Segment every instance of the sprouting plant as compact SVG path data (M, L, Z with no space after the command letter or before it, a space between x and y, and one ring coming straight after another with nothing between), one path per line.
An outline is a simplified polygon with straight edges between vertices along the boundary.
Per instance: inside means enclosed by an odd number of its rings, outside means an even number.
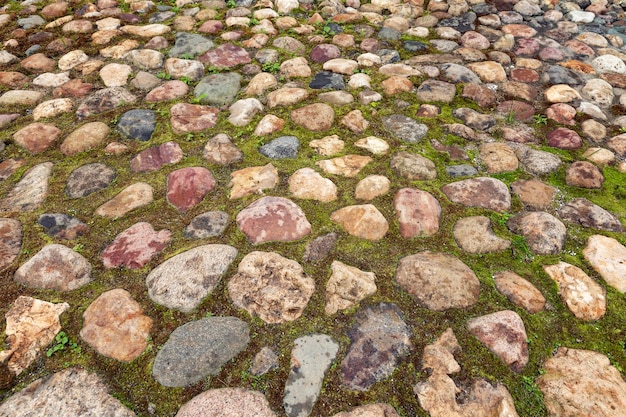
M525 238L523 236L515 235L512 239L511 243L511 247L513 255L516 259L520 259L527 262L533 259L533 255L529 248Z
M178 79L188 85L190 85L192 82L191 78L188 76L182 76Z
M250 24L255 25L255 26L259 24L260 23L259 20L253 17L249 19L250 23Z
M277 73L280 69L280 63L278 62L267 62L262 65L262 70L265 72L273 73Z
M229 8L233 8L237 7L237 5L236 0L227 0L226 4Z
M169 80L171 79L171 75L163 71L158 73L157 74L157 78L165 80Z
M68 336L64 331L60 331L55 337L54 342L55 342L46 352L46 357L51 357L56 351L65 350L68 346L74 353L81 353L81 349L75 342L71 342Z
M548 121L548 117L542 114L538 114L533 116L534 123L540 125L546 125Z
M190 53L184 53L180 55L180 58L183 59L193 59L194 57L194 55Z
M498 217L497 217L496 221L501 227L506 228L508 220L513 216L513 214L506 212L502 212L504 213L499 213Z
M82 251L84 248L85 247L84 244L79 244L81 243L77 244L72 248L73 250L74 251L78 253L82 252Z
M515 122L516 118L516 113L512 110L514 109L510 109L508 113L506 114L504 119L507 124L512 124Z
M200 104L204 99L207 95L206 93L202 93L202 94L196 97L190 99L190 102L193 104Z

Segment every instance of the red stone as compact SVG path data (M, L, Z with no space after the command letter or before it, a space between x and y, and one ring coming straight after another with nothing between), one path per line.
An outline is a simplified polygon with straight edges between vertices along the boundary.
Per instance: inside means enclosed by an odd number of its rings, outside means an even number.
M251 59L247 51L241 47L228 43L207 52L199 57L198 60L213 67L230 68L238 65L250 63Z
M55 98L64 97L74 97L78 98L83 97L89 94L93 88L93 84L87 83L79 79L73 79L69 81L58 87L53 90L53 95Z
M331 44L321 44L315 46L312 50L310 56L311 60L317 63L323 63L331 59L337 58L341 57L341 53L340 49L336 46Z
M520 56L535 56L541 47L540 43L535 39L531 39L521 38L516 40L518 47L514 51L515 55Z
M145 172L154 171L160 169L163 165L168 164L176 163L182 160L183 154L182 150L178 144L174 142L167 142L157 146L149 148L141 152L131 160L130 165L132 172Z
M493 106L496 102L497 98L494 92L485 86L479 84L469 83L464 86L462 94L462 97L471 99L477 103L480 107L485 108L489 108Z
M170 108L171 119L170 119L172 130L178 134L190 132L197 132L212 128L216 125L219 111L217 108L213 107L183 103L178 103Z
M564 128L558 128L547 134L547 144L552 147L563 149L579 149L582 145L582 140L580 136L574 131L570 129Z
M145 222L141 222L133 225L118 235L111 244L106 247L101 256L105 268L109 269L115 267L124 266L130 269L137 269L141 268L147 264L153 256L159 253L165 248L171 237L171 233L167 230L163 230L156 232L150 224Z
M15 142L35 155L48 149L52 144L62 133L56 126L49 124L37 123L33 123L23 128L14 134L13 138Z
M201 202L205 195L215 188L216 182L212 174L208 169L201 167L187 167L172 172L168 175L167 194L167 198L168 202L176 207L181 211L185 211Z
M514 81L525 82L537 82L539 79L539 74L535 70L526 68L515 68L511 70L510 79Z
M272 241L292 241L300 239L311 233L311 226L301 208L291 201L285 198L277 197L264 197L251 204L240 212L237 216L236 221L239 228L253 244L262 243Z
M577 40L571 40L566 42L564 46L568 48L576 54L585 56L590 57L595 56L595 52L591 47L584 43Z
M221 32L223 29L223 25L221 21L215 20L207 20L196 30L201 33L215 34Z
M572 125L576 124L575 123L574 119L576 115L576 109L573 107L565 103L556 103L551 106L546 110L546 114L548 118L553 120L561 124Z

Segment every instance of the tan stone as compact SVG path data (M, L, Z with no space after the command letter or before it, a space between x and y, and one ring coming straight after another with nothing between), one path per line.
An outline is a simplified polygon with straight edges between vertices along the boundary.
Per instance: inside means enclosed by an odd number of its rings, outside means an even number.
M317 161L316 165L323 169L327 173L338 175L342 175L346 177L355 177L368 163L372 161L372 158L367 156L353 155L348 155L328 160Z
M626 293L626 247L619 243L616 239L600 235L594 235L589 238L587 245L583 251L584 257L608 284L623 293Z
M333 261L331 265L332 274L327 284L326 291L326 299L325 314L330 315L334 314L338 311L352 307L364 299L372 295L376 292L377 288L375 283L376 277L373 272L366 272L352 266L347 265L339 261Z
M229 184L232 187L230 195L230 200L253 194L262 194L262 190L274 188L278 183L279 178L277 169L271 164L263 166L248 167L231 173L231 180Z
M96 209L95 214L101 216L109 218L115 218L120 217L137 208L147 205L153 201L153 188L148 183L138 182L127 187L123 190L115 197L102 205Z
M388 231L389 226L387 221L382 214L374 205L368 204L364 205L357 205L345 207L336 211L331 214L330 219L335 222L340 224L348 233L354 236L365 239L375 241L382 239Z
M345 145L344 141L340 140L337 135L332 135L319 139L313 140L309 142L309 146L315 149L317 153L323 156L331 156L335 154L339 153L343 150Z
M486 61L482 62L467 63L467 67L474 72L480 77L483 82L494 83L504 82L507 78L506 73L502 65L496 62L492 61Z
M310 168L301 168L292 175L291 175L288 181L290 191L296 198L317 200L323 202L329 202L337 199L337 186L329 179L323 178L321 175Z
M535 286L525 279L511 271L504 271L494 274L494 282L497 290L508 298L514 304L525 309L532 314L544 310L546 302L545 298L539 290Z
M359 181L355 189L355 198L370 201L377 197L385 194L389 191L391 183L387 177L380 175L370 175Z

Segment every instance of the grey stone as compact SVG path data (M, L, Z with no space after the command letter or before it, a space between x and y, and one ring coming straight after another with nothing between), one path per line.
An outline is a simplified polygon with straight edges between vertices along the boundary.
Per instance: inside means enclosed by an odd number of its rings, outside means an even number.
M154 111L148 110L135 109L124 113L119 119L117 125L117 130L125 136L125 137L142 141L149 141L156 127L156 115Z
M313 240L306 245L305 250L303 257L303 261L314 262L319 261L325 259L334 248L337 240L337 235L335 232L331 232L331 233L318 237Z
M283 136L278 138L277 138L259 148L259 152L263 155L271 159L277 159L296 158L300 144L298 138L294 136Z
M216 375L224 364L233 358L249 344L249 326L240 319L233 317L210 317L184 324L173 331L168 340L157 353L152 370L153 375L160 384L169 387L181 387L188 386L197 382L209 375Z
M479 175L476 168L470 165L462 164L463 165L446 166L445 170L448 175L454 178L458 177Z
M111 87L103 89L97 91L86 99L83 102L78 108L76 114L79 120L83 119L90 116L113 110L119 106L135 102L138 98L123 87Z
M212 104L220 106L228 105L232 103L240 89L241 75L237 73L220 73L208 75L201 80L196 86L194 90L194 95L201 102L207 104Z
M392 169L396 171L399 176L412 180L431 180L437 177L436 165L430 160L420 155L408 153L408 152L401 151L393 156L390 163Z
M382 119L384 128L395 137L405 142L414 143L419 141L427 134L428 130L427 126L418 122L415 120L400 114L394 114L396 115L387 116Z
M218 244L210 244L190 249L167 260L150 272L146 278L146 283L149 297L155 302L171 309L177 309L183 312L190 312L199 305L203 298L210 294L237 255L237 250L231 246Z
M291 354L292 359L290 372L285 387L283 403L286 414L290 417L306 417L310 415L321 389L325 374L335 358L340 345L330 337L322 334L313 334L296 339Z
M274 351L270 347L265 346L256 354L252 362L250 369L250 373L255 376L260 376L268 372L272 369L278 368L278 357Z
M480 84L481 82L480 78L472 71L465 66L453 63L449 63L441 66L441 69L445 78L454 83L473 83Z
M71 198L81 198L106 188L112 183L116 176L115 171L110 167L101 163L94 163L81 166L76 169L69 175L66 187L66 194Z
M17 25L21 27L21 28L25 30L29 30L42 25L46 23L44 19L41 17L37 15L33 15L28 17L24 18L17 19Z
M563 250L567 231L565 225L555 217L546 212L537 211L539 212L520 213L509 220L507 224L510 230L514 232L523 235L530 250L534 253L539 255L558 254Z
M211 211L196 216L184 230L183 236L188 239L204 239L222 235L228 225L229 217L227 213L222 211Z
M25 172L21 180L9 191L4 199L0 200L0 212L13 212L32 211L39 207L44 201L48 193L49 180L52 174L53 162L46 162L34 166Z
M214 47L214 42L201 35L182 32L177 32L174 46L170 50L168 56L176 58L185 57L189 56L194 58L206 52Z
M419 100L425 102L439 102L450 103L454 98L456 93L456 89L455 85L447 82L429 79L425 81L417 88L416 95Z
M557 215L562 219L568 222L579 224L583 227L592 228L609 231L619 232L623 232L624 229L618 218L618 217L599 206L584 198L576 198L560 208Z
M346 355L341 364L341 375L342 383L350 389L362 391L366 391L375 383L383 380L390 376L396 368L398 361L408 355L413 346L410 340L411 334L409 326L404 322L401 312L395 304L381 303L377 306L368 308L359 312L355 317L355 324L348 332L351 342Z
M45 228L46 234L61 239L66 239L71 240L88 233L89 227L84 223L75 217L60 213L45 213L38 217L38 224Z
M108 388L97 375L78 368L69 368L54 374L38 379L23 389L7 399L0 406L0 415L10 417L49 416L64 416L99 417L103 416L114 417L135 417L134 413L123 405L119 400L108 394Z

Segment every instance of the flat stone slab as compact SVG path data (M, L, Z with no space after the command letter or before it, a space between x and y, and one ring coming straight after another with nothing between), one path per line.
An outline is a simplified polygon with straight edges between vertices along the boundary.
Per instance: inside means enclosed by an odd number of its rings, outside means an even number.
M0 218L0 270L2 270L11 264L18 256L20 252L22 244L23 232L22 224L19 220L8 218Z
M584 257L608 284L622 293L626 293L626 248L615 239L600 235L592 235L589 239L583 253Z
M300 207L288 199L280 197L263 197L257 200L244 209L239 212L236 218L237 225L240 229L253 244L275 241L283 242L298 240L311 233L311 225L307 219L305 214Z
M296 339L291 354L291 367L284 391L283 404L286 414L290 417L305 417L309 416L315 404L321 389L325 374L334 360L339 349L339 344L328 335L320 334L313 334Z
M169 387L182 387L191 385L203 379L208 375L215 375L220 371L221 367L233 358L249 344L249 325L236 317L210 317L186 323L173 331L166 342L157 353L152 370L153 375L160 384Z
M91 416L132 417L137 416L119 401L108 393L108 388L97 375L78 368L72 367L43 378L38 379L17 393L6 399L0 407L0 414L15 417L25 417L35 415ZM86 415L85 410L89 410Z
M489 253L502 251L507 249L511 246L511 242L505 239L498 237L493 231L491 224L491 220L485 216L470 216L458 220L453 227L453 234L458 245L465 251L469 253Z
M146 278L146 283L149 297L155 302L171 309L176 309L186 313L196 308L206 296L210 294L237 255L237 250L231 246L218 244L210 244L194 248L179 254L167 260L150 272Z
M152 258L163 250L171 239L171 235L170 231L166 230L155 231L150 223L144 222L140 222L133 225L122 232L103 250L101 257L105 268L108 269L122 266L132 269L139 269L145 266Z
M167 164L174 164L180 162L183 157L183 152L177 142L169 141L157 146L151 147L141 152L130 161L130 167L133 172L149 172L158 170L163 166Z
M389 377L393 372L401 359L408 355L413 347L410 340L411 332L408 326L403 319L399 309L393 304L381 303L377 306L370 307L357 313L354 326L348 332L351 342L346 355L341 364L341 378L344 385L352 390L367 391L372 385Z
M52 174L53 162L46 162L34 166L25 172L21 180L9 191L4 199L0 200L0 213L5 212L12 212L33 211L42 205L48 193L49 181Z
M530 282L512 271L501 271L493 275L495 285L497 290L504 295L514 304L525 309L532 314L544 310L546 304L546 300L542 293Z
M353 205L342 208L331 213L330 219L339 224L350 234L356 237L373 241L377 241L383 238L388 231L389 225L386 219L378 209L373 204L367 204L363 205Z
M441 207L437 199L429 193L422 190L410 188L402 188L396 194L394 200L394 206L400 229L400 233L403 238L409 238L423 236L432 236L438 232L441 213Z
M5 362L9 371L15 375L19 375L31 365L42 352L44 348L50 344L61 329L60 315L69 309L69 304L65 303L56 304L21 295L14 302L6 314L6 328L5 333L10 345L8 349L0 352L0 363Z
M146 205L153 201L153 188L148 183L138 182L127 187L112 199L100 206L95 212L96 215L111 218L121 217L133 210Z
M238 271L230 280L228 286L228 293L234 306L245 309L250 315L258 315L265 323L282 323L295 320L301 316L315 290L315 281L304 273L302 266L295 261L285 258L274 252L264 252L256 251L250 253L243 258L238 267Z
M147 341L152 325L152 319L143 314L143 309L131 296L125 289L113 289L102 294L92 302L83 314L83 326L80 332L81 338L102 355L124 362L128 362L140 356L147 347Z
M430 310L443 311L452 308L465 308L474 305L478 300L480 289L480 282L472 270L452 254L424 251L419 253L401 258L396 273L396 281L400 287L416 298L418 302Z
M229 222L229 217L227 213L222 211L212 211L210 212L203 213L193 218L189 224L185 228L183 234L186 239L204 239L219 236L223 234Z
M77 289L87 284L93 280L91 272L92 267L88 260L81 255L66 246L58 244L48 244L19 268L14 275L14 280L29 287L44 289L51 289L59 291L69 291Z
M626 405L626 383L618 370L611 364L609 358L600 352L559 347L553 357L546 360L542 368L543 372L536 382L544 397L544 401L550 415L557 417L564 417L574 415L590 415L606 417L619 417Z
M198 395L182 406L175 417L197 417L203 415L217 415L225 417L244 417L253 415L259 417L276 417L276 415L271 409L267 400L263 394L257 391L252 391L241 388L223 388L208 390Z

